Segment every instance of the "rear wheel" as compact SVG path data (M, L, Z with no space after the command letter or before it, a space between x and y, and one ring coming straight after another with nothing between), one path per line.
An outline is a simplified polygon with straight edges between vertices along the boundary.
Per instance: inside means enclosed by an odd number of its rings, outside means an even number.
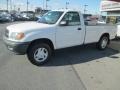
M109 37L107 36L103 36L97 44L98 49L103 50L105 50L107 48L109 41Z
M51 51L52 53L50 46L44 43L38 43L40 44L35 44L31 47L29 49L27 54L28 58L32 64L39 66L49 61L51 56Z

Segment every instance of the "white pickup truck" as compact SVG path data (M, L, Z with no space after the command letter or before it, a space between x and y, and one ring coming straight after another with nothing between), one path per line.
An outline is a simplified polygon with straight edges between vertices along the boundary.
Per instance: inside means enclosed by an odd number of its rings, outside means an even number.
M120 38L120 25L117 25L117 37Z
M79 11L71 10L54 10L52 11L51 11L42 16L37 22L29 22L8 26L6 30L3 38L6 45L9 50L19 54L27 54L28 58L33 64L38 65L44 64L46 62L50 60L50 57L52 53L53 50L69 47L93 43L96 43L97 47L101 50L104 50L110 42L110 40L115 38L116 34L116 28L113 26L101 26L103 25L95 26L85 26L85 23L83 17L83 13L82 15Z

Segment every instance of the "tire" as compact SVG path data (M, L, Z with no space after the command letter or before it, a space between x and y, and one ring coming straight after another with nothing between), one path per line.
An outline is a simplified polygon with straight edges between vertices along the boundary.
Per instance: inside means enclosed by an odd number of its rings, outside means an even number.
M107 47L109 43L109 37L107 36L102 36L98 43L97 44L97 48L100 50L105 50Z
M52 51L49 45L48 45L44 43L38 43L40 44L37 43L35 44L33 44L29 49L27 53L27 56L30 62L35 65L39 66L44 64L48 62L50 59L52 52Z

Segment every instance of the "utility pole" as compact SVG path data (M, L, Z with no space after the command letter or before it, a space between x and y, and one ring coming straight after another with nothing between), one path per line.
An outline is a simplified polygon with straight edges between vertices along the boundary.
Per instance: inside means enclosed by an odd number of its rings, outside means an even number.
M10 0L10 9L12 12L12 0Z
M14 12L16 9L16 5L14 5Z
M29 1L27 0L27 17L28 15L28 11Z
M46 11L48 6L47 4L47 1L49 0L46 0Z
M48 1L49 1L51 0L46 0L46 11L48 8Z
M66 9L68 9L69 2L66 2Z
M8 0L7 1L7 12L8 10Z
M2 4L0 0L0 10L2 6L1 4Z
M44 9L44 2L45 4L44 0L43 1L43 11Z
M87 6L85 3L84 8L84 14L86 14L88 4Z

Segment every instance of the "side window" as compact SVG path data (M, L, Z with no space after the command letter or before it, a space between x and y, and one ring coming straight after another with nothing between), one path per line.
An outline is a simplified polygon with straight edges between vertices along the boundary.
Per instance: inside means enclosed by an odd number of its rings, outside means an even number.
M78 12L70 12L66 13L67 14L63 17L62 21L67 21L67 25L69 26L73 26L80 25L80 17Z

